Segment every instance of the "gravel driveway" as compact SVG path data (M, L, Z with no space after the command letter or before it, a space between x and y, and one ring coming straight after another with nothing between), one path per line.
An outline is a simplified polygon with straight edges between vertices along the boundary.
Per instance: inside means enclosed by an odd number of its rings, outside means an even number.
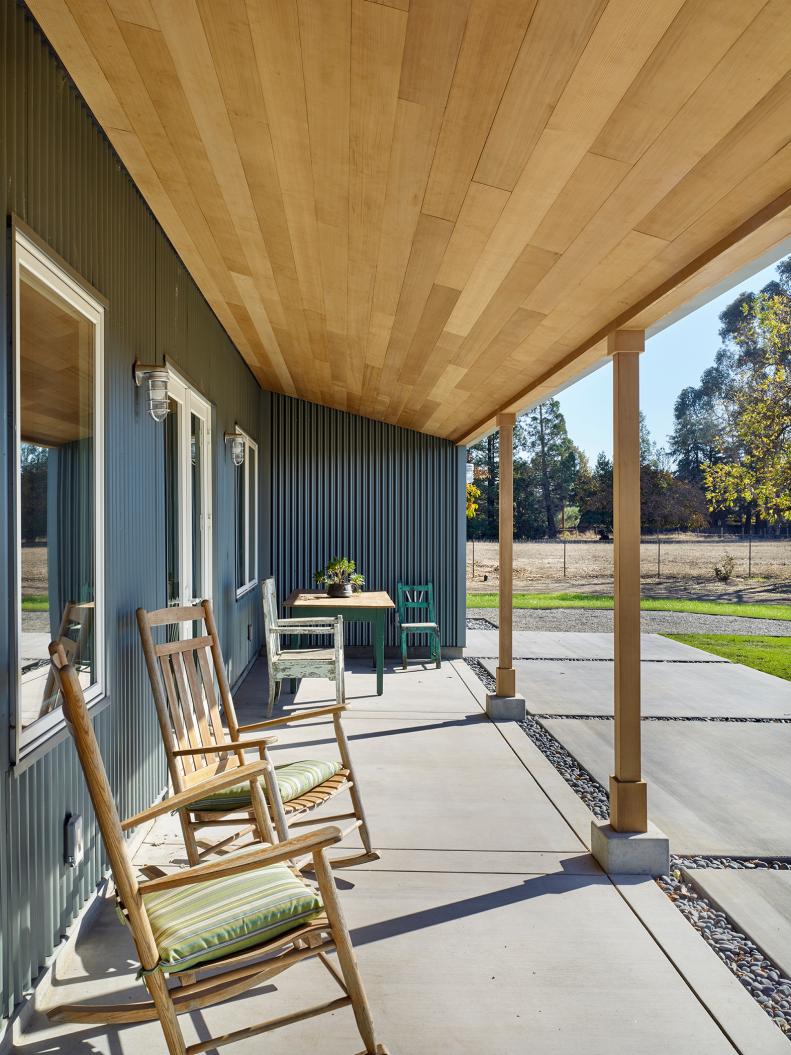
M641 626L644 633L681 633L732 634L772 636L791 636L791 621L747 618L743 617L666 612L641 612ZM609 610L567 609L513 609L513 630L567 632L611 632L613 628L613 612ZM497 625L498 613L496 609L476 609L467 609L467 618L484 618Z

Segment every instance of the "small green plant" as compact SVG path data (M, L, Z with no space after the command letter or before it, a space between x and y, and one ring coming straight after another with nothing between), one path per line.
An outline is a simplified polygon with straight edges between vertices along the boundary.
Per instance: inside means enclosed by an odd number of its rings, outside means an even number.
M735 567L735 558L726 550L720 562L714 565L714 574L718 582L726 583L732 578Z
M356 571L355 562L345 557L333 557L324 568L315 574L315 582L317 586L327 588L331 586L349 586L356 591L362 590L365 585L364 577Z

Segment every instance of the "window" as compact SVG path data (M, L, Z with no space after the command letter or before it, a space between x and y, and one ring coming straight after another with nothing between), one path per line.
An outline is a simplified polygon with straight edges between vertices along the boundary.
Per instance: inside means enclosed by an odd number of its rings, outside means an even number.
M240 429L236 429L244 444L244 459L242 463L234 467L235 477L236 555L236 579L237 597L253 587L257 581L258 567L258 540L257 533L258 511L258 445Z
M166 570L167 574L167 601L169 606L192 605L212 595L212 432L211 428L212 408L206 399L199 393L169 364L168 396L170 409L165 421L164 437L165 449Z
M60 639L90 701L102 694L104 671L102 589L103 518L102 469L102 400L103 306L18 228L15 232L15 386L17 683L15 717L18 748L37 740L61 722L60 698L50 672L48 646L50 639Z

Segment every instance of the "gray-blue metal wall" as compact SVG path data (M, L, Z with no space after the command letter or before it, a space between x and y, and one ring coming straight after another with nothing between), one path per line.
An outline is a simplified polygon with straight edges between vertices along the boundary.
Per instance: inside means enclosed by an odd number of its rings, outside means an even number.
M261 647L258 590L237 601L234 586L233 474L222 434L237 423L260 443L261 573L274 568L281 594L312 581L313 573L337 552L355 557L371 588L394 590L397 579L435 581L444 644L460 646L464 639L464 456L449 442L281 396L262 393L29 14L14 0L0 0L0 212L17 215L107 299L105 361L107 702L95 710L95 726L122 814L149 805L165 784L165 768L134 620L135 607L165 604L164 431L148 417L144 396L131 382L132 361L170 359L214 404L213 484L214 602L232 682ZM7 738L14 673L11 665L13 542L9 513L14 476L11 440L11 389L10 244L7 236L0 258L0 332L4 335L0 389L4 425L0 430L0 1014L10 1013L100 879L105 865L73 747L65 735L50 740L38 755L13 768ZM69 811L86 817L86 857L77 870L63 866L63 821Z
M105 363L106 507L106 635L108 662L108 703L96 716L96 729L122 813L131 813L150 804L165 784L165 768L134 619L135 606L159 607L164 604L164 429L148 416L144 394L133 386L132 360L161 360L166 354L214 404L214 596L225 654L234 679L260 647L257 591L237 603L234 585L233 474L221 433L237 422L256 439L260 432L260 389L173 250L121 163L27 12L13 0L0 0L0 211L6 219L14 212L107 299ZM0 259L0 331L4 335L0 391L4 425L0 433L0 807L0 1010L9 1013L103 873L103 856L92 824L88 822L86 861L75 870L63 866L63 823L66 812L80 812L89 822L92 814L70 740L51 740L37 761L13 769L7 739L11 688L12 546L9 505L13 476L9 420L11 415L10 246L7 233ZM248 642L248 622L254 625L253 640Z
M463 647L465 630L465 451L446 440L281 395L264 392L262 419L268 438L270 477L266 489L271 505L267 546L281 601L295 588L311 587L315 573L335 555L352 558L365 577L367 589L386 590L395 598L397 582L434 582L443 645ZM356 624L347 630L347 640L357 645L369 643L367 624ZM388 645L396 644L395 622L391 618Z

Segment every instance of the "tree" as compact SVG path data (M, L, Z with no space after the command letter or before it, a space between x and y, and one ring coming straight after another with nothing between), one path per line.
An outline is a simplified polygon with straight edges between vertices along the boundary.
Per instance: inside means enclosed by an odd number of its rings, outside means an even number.
M557 400L552 398L537 407L525 417L525 449L539 478L546 534L550 539L557 536L557 515L563 508L572 494L581 459L581 453L568 436L565 420Z
M473 519L476 515L478 508L478 500L481 496L481 490L473 483L466 483L466 513L467 519Z
M791 520L791 297L781 289L776 292L763 291L744 303L741 323L729 320L732 379L729 392L730 407L725 426L715 442L720 461L711 460L702 465L706 494L711 508L722 506L733 507L745 503L761 518L772 524ZM787 277L790 273L787 267L781 274Z
M703 372L699 386L687 386L679 393L674 406L674 428L670 438L670 450L679 478L699 487L703 485L703 464L714 461L717 456L716 439L722 428L724 419L723 399L727 384L726 370L722 364L716 364Z
M599 453L591 476L589 492L582 506L579 526L581 530L595 530L607 533L612 532L613 522L613 464L603 451Z
M31 543L47 537L47 482L49 453L47 448L29 443L22 443L20 448L21 474L21 499L20 506L21 536L24 543Z

